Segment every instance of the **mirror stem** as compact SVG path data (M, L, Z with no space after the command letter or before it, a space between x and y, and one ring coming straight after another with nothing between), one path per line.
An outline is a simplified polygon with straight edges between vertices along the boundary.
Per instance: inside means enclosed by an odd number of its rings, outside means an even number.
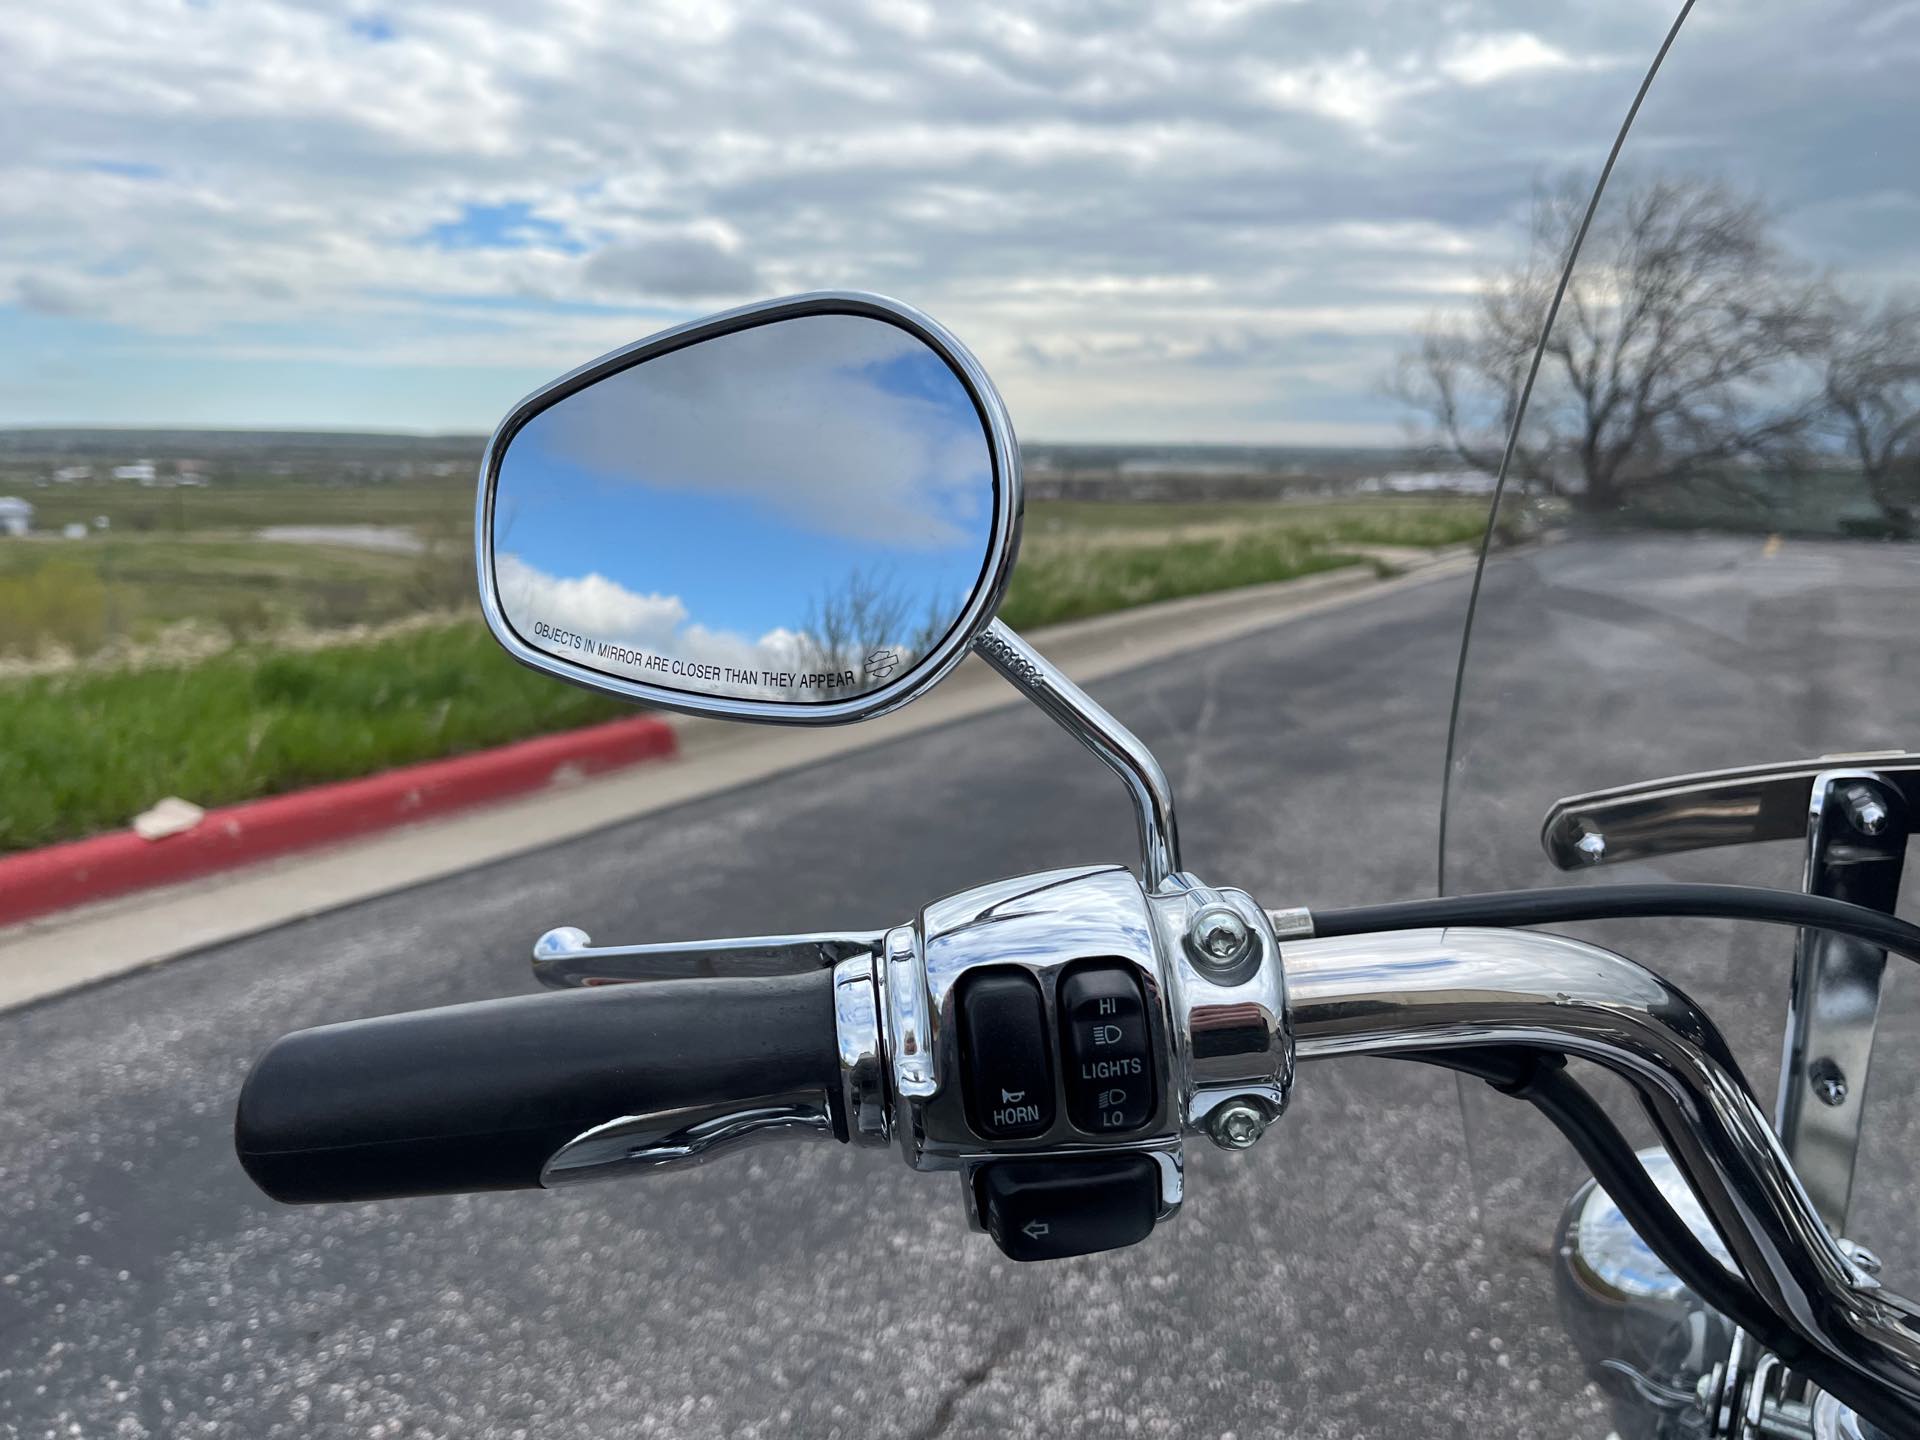
M1147 893L1155 893L1180 866L1178 838L1171 787L1162 766L1144 743L1003 622L996 618L975 640L974 647L981 657L1120 776L1135 807L1142 853L1142 881Z

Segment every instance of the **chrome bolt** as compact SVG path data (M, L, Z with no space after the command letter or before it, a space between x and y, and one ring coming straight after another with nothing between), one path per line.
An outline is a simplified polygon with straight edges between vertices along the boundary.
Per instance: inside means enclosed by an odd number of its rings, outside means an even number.
M1854 828L1867 837L1877 836L1885 830L1889 819L1888 811L1882 798L1873 788L1863 785L1855 785L1847 788L1844 794L1847 815Z
M1585 830L1574 846L1584 863L1598 864L1604 860L1606 849L1606 841L1604 835L1597 831Z
M1210 1138L1221 1148L1232 1150L1247 1150L1259 1140L1269 1122L1266 1113L1248 1101L1236 1100L1220 1105L1208 1116L1207 1127Z
M1830 1107L1837 1107L1845 1103L1849 1093L1849 1087L1843 1071L1831 1059L1823 1059L1816 1062L1809 1070L1809 1081L1816 1096L1822 1103Z
M1243 959L1251 948L1253 936L1249 926L1235 910L1223 905L1210 905L1197 913L1189 925L1189 936L1200 960L1219 966L1230 966Z
M1883 1263L1876 1253L1864 1246L1844 1239L1839 1242L1842 1249L1859 1269L1871 1276L1878 1276L1883 1271Z

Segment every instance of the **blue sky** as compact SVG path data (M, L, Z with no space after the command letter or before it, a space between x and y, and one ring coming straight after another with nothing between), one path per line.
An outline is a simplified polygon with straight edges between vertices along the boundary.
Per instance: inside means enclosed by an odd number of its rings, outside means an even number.
M1190 0L1100 5L833 0L817 5L664 0L637 6L137 0L67 0L10 16L0 44L0 423L170 423L485 430L521 395L586 359L677 321L742 301L815 288L869 288L910 300L947 322L984 360L1029 439L1392 443L1408 432L1384 381L1422 318L1470 305L1479 277L1515 254L1535 182L1597 165L1674 5L1543 6L1528 0ZM1792 224L1853 264L1913 216L1899 204L1866 205L1872 164L1897 165L1920 23L1910 6L1703 3L1671 63L1686 78L1652 97L1632 159L1717 168L1736 148Z

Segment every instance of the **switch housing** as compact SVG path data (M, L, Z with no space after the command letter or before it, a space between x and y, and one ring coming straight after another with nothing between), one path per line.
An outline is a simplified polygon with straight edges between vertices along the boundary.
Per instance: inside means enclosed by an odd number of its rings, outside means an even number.
M1267 916L1244 892L1210 890L1178 875L1150 896L1124 867L1104 865L1009 877L933 902L912 923L887 930L876 945L871 974L887 1122L863 1129L873 1143L895 1142L914 1169L957 1171L971 1228L987 1229L986 1172L1009 1161L1042 1168L1004 1173L994 1189L1003 1217L1048 1197L1063 1219L1028 1213L1013 1230L1038 1249L1064 1254L1091 1234L1121 1236L1092 1247L1131 1243L1140 1227L1129 1202L1108 1206L1101 1196L1144 1194L1139 1163L1108 1173L1091 1162L1129 1160L1150 1165L1159 1223L1175 1215L1183 1202L1186 1134L1205 1134L1209 1110L1234 1098L1249 1098L1275 1115L1284 1109L1293 1069L1280 950ZM1225 903L1245 920L1255 945L1244 972L1225 977L1196 968L1181 947L1196 909ZM1072 1217L1071 1193L1082 1188L1114 1224L1088 1230ZM1022 1229L1030 1221L1048 1227L1046 1247ZM864 1085L845 1102L850 1116L869 1095Z

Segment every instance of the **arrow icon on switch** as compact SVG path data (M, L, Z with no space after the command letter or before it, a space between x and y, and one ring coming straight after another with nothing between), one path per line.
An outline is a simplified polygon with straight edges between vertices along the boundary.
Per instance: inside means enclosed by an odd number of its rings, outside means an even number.
M1037 1239L1047 1236L1050 1232L1050 1226L1045 1222L1033 1220L1026 1223L1022 1228L1022 1232L1031 1239Z

